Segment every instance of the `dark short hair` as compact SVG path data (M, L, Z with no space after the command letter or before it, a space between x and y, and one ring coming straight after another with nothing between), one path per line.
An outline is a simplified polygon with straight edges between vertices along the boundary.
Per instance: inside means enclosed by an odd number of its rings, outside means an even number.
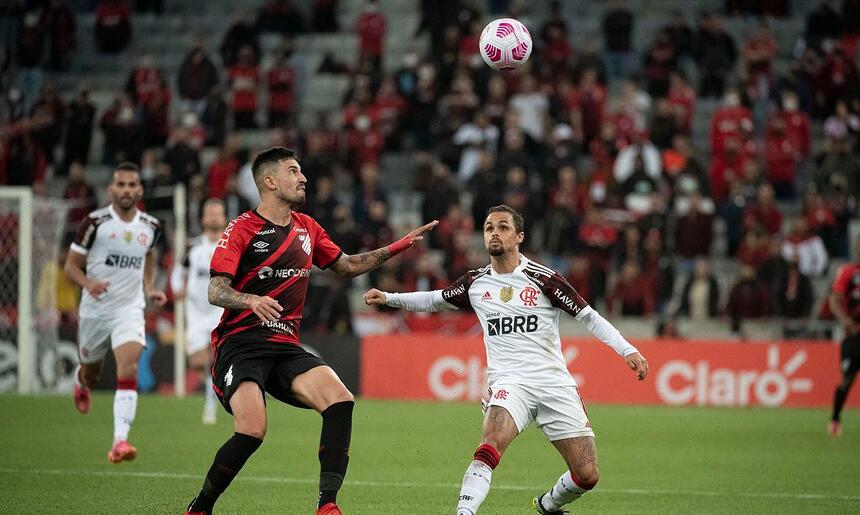
M140 177L140 168L135 164L131 162L120 162L114 169L111 175L112 182L117 172L132 172L138 174Z
M259 183L262 177L264 169L271 165L285 160L292 159L298 161L298 154L295 150L284 147L272 147L257 154L252 163L252 172L255 182Z
M518 234L524 232L524 219L521 214L514 209L506 205L502 204L491 208L487 212L487 216L493 213L500 212L509 213L512 217L514 224L515 229Z

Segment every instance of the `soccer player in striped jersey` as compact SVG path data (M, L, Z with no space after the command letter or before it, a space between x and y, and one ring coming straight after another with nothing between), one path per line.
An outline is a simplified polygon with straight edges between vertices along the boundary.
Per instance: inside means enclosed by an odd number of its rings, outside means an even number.
M201 221L203 234L192 240L182 264L175 267L171 276L171 285L176 301L185 301L186 311L186 350L191 368L199 373L202 381L206 385L204 393L205 397L202 423L208 425L215 424L217 416L217 402L209 369L211 362L211 333L218 324L223 312L223 308L211 305L208 300L209 267L218 242L227 223L224 201L216 198L211 198L203 203Z
M483 227L484 242L490 256L490 265L467 273L447 288L428 292L388 293L372 289L364 295L365 302L370 305L386 305L413 311L439 311L446 308L471 309L476 313L483 329L488 363L489 399L484 421L482 441L465 473L457 507L457 515L475 515L490 489L491 477L503 454L518 434L534 421L566 461L568 469L548 491L533 498L533 509L543 515L568 513L563 508L593 488L599 477L594 435L576 383L568 371L562 354L558 325L560 311L569 314L585 325L591 333L618 353L642 381L648 373L648 362L615 328L583 300L564 278L554 271L521 255L518 248L524 237L522 216L506 205L490 208Z
M343 277L353 277L368 272L414 244L436 225L436 220L414 230L389 246L354 256L345 255L313 218L295 210L304 204L306 179L294 151L279 146L259 153L252 162L252 172L261 197L259 206L230 222L218 242L211 262L208 295L210 303L225 308L221 321L212 334L214 353L212 372L215 391L225 410L234 416L235 433L218 451L200 492L187 508L186 515L210 514L217 499L262 442L267 430L265 395L298 407L315 409L323 417L318 455L321 468L316 515L342 515L335 500L347 470L354 400L352 395L325 361L301 348L299 329L312 266L331 269Z

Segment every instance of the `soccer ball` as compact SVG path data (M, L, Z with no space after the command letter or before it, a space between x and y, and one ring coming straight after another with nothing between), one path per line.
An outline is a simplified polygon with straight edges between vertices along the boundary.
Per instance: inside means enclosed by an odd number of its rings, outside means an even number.
M494 69L500 70L505 69L516 69L528 60L532 50L532 40L528 29L516 19L502 18L490 22L482 32L479 45L481 55L487 65Z

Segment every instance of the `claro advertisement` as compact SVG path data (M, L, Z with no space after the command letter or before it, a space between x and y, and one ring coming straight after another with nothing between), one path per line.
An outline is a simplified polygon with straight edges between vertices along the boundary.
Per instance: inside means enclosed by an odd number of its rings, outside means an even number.
M790 343L651 340L633 342L649 361L650 373L645 383L637 381L620 356L597 340L590 339L565 338L561 344L568 367L587 402L615 404L658 404L679 406L772 407L830 407L834 388L839 381L839 345L827 342L794 342ZM486 390L486 364L484 343L480 338L412 335L407 338L392 336L365 337L361 345L360 393L367 398L446 400L478 400ZM860 395L851 395L847 406L860 407Z

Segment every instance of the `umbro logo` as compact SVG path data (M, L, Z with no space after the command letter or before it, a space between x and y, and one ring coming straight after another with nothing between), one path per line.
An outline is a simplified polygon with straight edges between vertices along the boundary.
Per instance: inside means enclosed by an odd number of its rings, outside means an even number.
M256 248L261 249L265 248L269 246L269 243L267 242L262 241L258 241L252 244Z
M491 300L492 298L491 294L487 291L486 290L481 299L481 300L486 301Z

